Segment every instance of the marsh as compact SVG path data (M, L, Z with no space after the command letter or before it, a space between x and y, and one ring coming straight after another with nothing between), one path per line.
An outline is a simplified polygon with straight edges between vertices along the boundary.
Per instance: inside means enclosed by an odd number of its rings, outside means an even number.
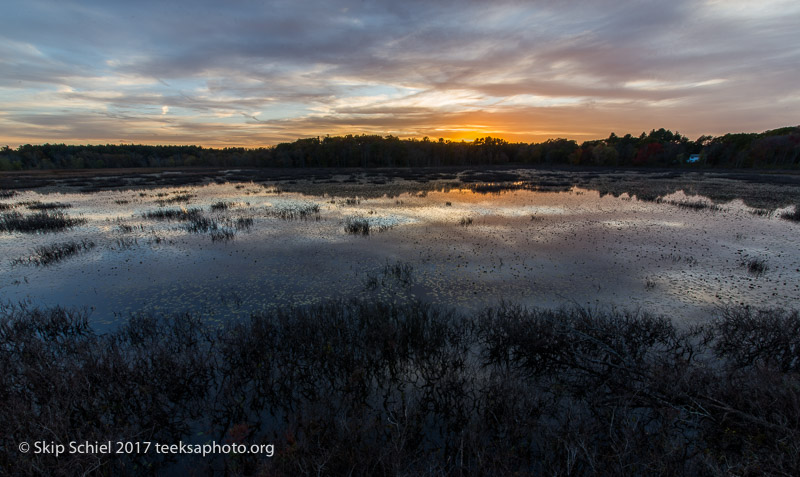
M293 305L319 304L334 298L420 300L469 312L507 302L540 307L571 305L648 310L688 323L721 306L740 305L793 307L800 297L800 252L796 245L797 223L781 217L795 212L791 204L774 205L767 213L740 200L716 200L696 194L699 182L664 189L662 195L645 194L641 185L630 192L605 193L614 178L595 174L590 179L603 181L604 188L590 181L560 181L552 188L525 181L475 182L469 171L456 179L424 182L388 178L379 186L366 177L327 182L303 181L232 182L120 188L90 192L59 188L19 191L5 202L16 219L55 213L67 225L51 233L10 229L0 234L0 292L6 301L89 308L92 323L99 329L112 329L120 316L139 311L171 312L198 311L213 321L239 320L257 312ZM95 243L58 262L34 267L36 251L60 242ZM376 280L387 266L401 264L414 272L404 283ZM756 261L767 266L761 274L750 273L746 264ZM59 212L42 211L39 204L59 204ZM504 173L503 179L516 179L514 174Z

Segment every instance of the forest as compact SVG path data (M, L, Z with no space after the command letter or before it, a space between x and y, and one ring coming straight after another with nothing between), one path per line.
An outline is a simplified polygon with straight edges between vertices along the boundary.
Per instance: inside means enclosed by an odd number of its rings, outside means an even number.
M613 132L605 139L586 141L581 144L569 139L552 139L539 143L512 143L502 139L490 137L480 138L472 142L424 139L402 139L396 136L360 135L313 137L261 148L205 148L200 146L111 144L104 145L26 144L13 149L8 146L0 148L0 170L166 167L334 167L427 167L493 165L563 165L621 167L666 167L796 169L800 166L800 125L754 133L735 133L714 137L704 135L693 141L678 133L663 128L636 136L629 134L618 136Z

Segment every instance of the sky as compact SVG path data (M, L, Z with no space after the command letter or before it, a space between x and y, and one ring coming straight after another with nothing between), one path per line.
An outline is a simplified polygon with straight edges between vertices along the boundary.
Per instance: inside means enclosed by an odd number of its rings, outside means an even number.
M320 0L316 1L4 0L0 38L0 145L55 143L80 144L130 143L260 147L312 136L367 134L468 141L489 135L513 141L534 142L560 137L581 141L665 127L694 139L707 133L754 132L800 124L800 2L793 0L659 0L401 1Z

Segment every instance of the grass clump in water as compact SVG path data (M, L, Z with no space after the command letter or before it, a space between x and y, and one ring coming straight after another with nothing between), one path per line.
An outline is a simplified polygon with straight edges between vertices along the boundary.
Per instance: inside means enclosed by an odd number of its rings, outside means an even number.
M39 266L44 266L59 262L67 258L95 247L95 243L87 239L80 241L74 241L57 243L49 245L35 247L32 254L28 257L14 260L12 263L17 264L33 264Z
M72 204L56 202L41 202L35 201L24 204L31 210L53 210L71 208Z
M155 201L161 206L183 202L188 202L195 197L193 194L186 193L182 193L168 198ZM158 194L158 197L164 196L167 194L161 193Z
M344 229L348 234L368 236L370 232L370 223L367 219L359 217L349 217L345 220Z
M224 241L229 241L235 238L235 230L225 227L222 228L219 228L211 231L210 236L213 242L221 241L226 242Z
M85 223L86 219L80 219L72 218L62 212L53 212L44 211L33 214L25 215L18 212L12 212L0 214L0 231L32 233L41 232L52 232L59 231Z
M311 217L315 217L315 220L320 220L320 206L315 203L300 203L296 204L289 204L277 206L267 210L267 214L285 220L301 219L306 220Z
M792 221L796 222L800 222L800 203L795 205L794 210L793 212L785 212L779 216L783 219Z
M237 230L250 230L254 224L254 219L249 217L239 217L234 221L232 223L233 227Z
M219 211L223 211L227 210L232 207L232 203L222 201L218 201L210 206L210 211L214 212Z
M185 228L190 232L195 233L203 233L212 231L216 231L219 227L219 225L215 220L205 217L201 215L196 216L191 218Z
M141 217L153 220L182 221L189 221L202 216L202 211L197 208L192 208L190 209L157 209L159 210L145 212Z
M769 268L766 260L759 258L750 258L743 261L742 265L747 269L748 273L756 277L759 277L765 273Z
M241 229L249 228L252 224L252 219L247 219L241 218L234 222L232 226L221 226L216 220L199 215L190 220L186 225L187 232L196 233L208 233L214 243L220 241L226 242L234 239L239 225L242 227Z

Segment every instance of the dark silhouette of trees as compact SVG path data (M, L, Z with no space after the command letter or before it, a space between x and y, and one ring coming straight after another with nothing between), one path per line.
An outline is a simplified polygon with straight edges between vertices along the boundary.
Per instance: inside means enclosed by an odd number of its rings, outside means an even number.
M586 141L579 145L576 141L563 138L549 139L541 143L511 143L503 139L489 136L471 142L422 139L402 139L396 136L354 135L305 138L271 147L214 149L197 146L101 145L29 144L13 149L7 146L0 148L0 170L116 168L165 167L290 167L295 168L322 167L344 168L472 166L514 164L524 165L565 164L592 166L657 167L792 168L800 167L800 127L786 127L759 133L736 133L715 137L703 135L694 142L679 133L662 128L636 137L629 134L621 137L612 132L607 139ZM700 160L689 162L689 156L700 155Z

